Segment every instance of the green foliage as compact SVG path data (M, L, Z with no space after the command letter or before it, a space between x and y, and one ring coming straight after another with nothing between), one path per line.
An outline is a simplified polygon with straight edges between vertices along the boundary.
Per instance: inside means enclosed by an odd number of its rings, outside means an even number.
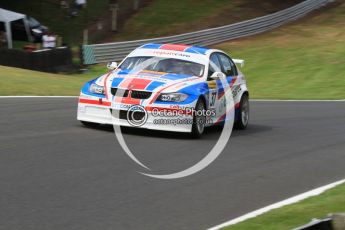
M284 27L275 31L246 39L239 40L218 45L218 48L226 50L235 58L242 58L246 60L246 64L243 70L247 78L252 98L283 99L345 99L345 61L344 57L345 49L345 16L345 5L344 3L320 15L316 15L301 23Z
M97 21L102 13L108 11L108 0L87 0L87 8L80 10L78 17L70 17L70 10L66 9L61 9L59 0L13 0L9 1L2 0L2 7L10 10L19 12L35 18L44 25L48 26L51 31L63 37L65 42L69 44L77 44L81 41L83 29L89 24ZM73 6L74 0L67 0L70 4L71 9Z
M229 52L233 58L245 58L246 64L242 70L246 75L250 91L251 98L272 99L345 99L345 61L344 57L345 51L345 2L320 14L315 14L307 19L264 34L217 45L216 47ZM81 86L88 79L94 78L107 70L102 66L93 66L87 75L55 75L5 67L0 67L0 95L78 95Z

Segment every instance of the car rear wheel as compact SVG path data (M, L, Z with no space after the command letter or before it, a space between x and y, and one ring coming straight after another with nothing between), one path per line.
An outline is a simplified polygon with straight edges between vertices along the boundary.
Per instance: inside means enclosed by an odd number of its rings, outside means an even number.
M234 125L235 128L238 129L243 130L247 128L249 120L249 98L247 94L243 94L242 98L241 99L239 108L237 116L237 120Z
M199 98L196 104L195 108L195 112L196 112L193 116L193 120L192 131L191 133L193 138L200 138L202 135L204 131L205 127L205 123L206 119L205 114L203 111L205 110L205 105L202 99Z

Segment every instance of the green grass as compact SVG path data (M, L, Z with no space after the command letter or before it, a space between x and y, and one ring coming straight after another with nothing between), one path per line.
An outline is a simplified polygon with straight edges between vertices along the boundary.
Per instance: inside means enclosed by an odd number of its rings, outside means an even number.
M70 17L70 10L60 8L60 0L32 0L28 1L18 0L0 0L1 7L28 15L37 19L43 24L49 27L52 32L63 37L63 42L72 46L81 44L83 31L85 28L89 28L89 43L98 43L132 39L138 39L183 33L213 27L220 26L271 13L295 4L301 0L287 0L282 2L274 0L263 0L258 3L254 3L250 0L178 0L174 1L168 0L140 0L143 6L136 13L133 8L134 0L117 0L120 8L118 14L118 33L114 34L110 29L111 21L111 14L109 8L109 0L88 0L86 8L79 11L78 17ZM103 24L103 29L97 29L97 23ZM75 0L68 0L71 9Z
M166 0L140 0L145 7L140 8L136 13L133 9L133 0L117 0L120 7L118 17L118 33L114 34L110 29L111 19L111 14L109 8L109 0L87 0L87 8L80 10L78 17L69 17L70 10L61 8L58 0L32 0L28 1L16 0L0 0L0 5L4 8L26 14L37 19L43 24L49 27L52 32L63 37L63 42L73 46L81 44L83 31L85 28L89 28L89 43L98 43L125 40L138 39L183 33L213 27L220 26L267 14L290 6L302 0L288 0L281 2L274 0L263 0L258 3L253 4L251 0L178 0L174 1ZM102 30L97 29L97 23L104 25ZM67 0L72 8L74 0Z
M306 224L311 221L312 218L325 218L328 214L333 213L345 212L345 184L344 184L337 187L327 191L318 196L315 196L302 201L295 204L290 205L277 209L275 209L269 212L243 222L224 228L224 230L253 230L251 229L260 230L289 230L302 225Z
M62 96L75 96L79 95L80 90L83 84L89 80L94 78L106 72L106 68L103 66L93 66L90 72L85 74L66 75L58 74L53 74L35 71L26 70L22 69L0 66L0 95L5 96L26 95L49 96L61 95Z
M159 0L154 0L150 6L143 9L126 23L124 30L121 34L121 38L136 38L138 33L142 30L144 37L154 37L169 34L172 30L176 32L176 27L191 25L195 22L206 16L217 12L221 6L226 6L233 5L232 1L222 0L206 0L202 1L188 0L179 1Z
M250 0L177 0L173 1L169 0L152 0L148 6L143 8L126 22L122 31L113 38L116 40L129 40L156 37L179 34L219 26L221 26L268 14L295 4L301 0L289 0L284 2L272 0L263 0L258 3L254 3Z
M315 14L303 20L265 34L221 44L215 47L227 51L235 58L242 58L246 60L246 65L242 70L247 77L251 98L268 99L345 99L345 3L341 3L319 14ZM0 67L0 95L77 95L83 82L97 76L102 72L106 72L106 68L102 66L94 66L87 75L73 75L65 76L11 69L11 68Z
M216 47L224 50L231 54L232 57L246 59L246 64L243 70L247 78L252 98L281 99L345 99L345 93L345 2L337 6L332 8L321 14L317 14L302 21L262 35L217 45Z

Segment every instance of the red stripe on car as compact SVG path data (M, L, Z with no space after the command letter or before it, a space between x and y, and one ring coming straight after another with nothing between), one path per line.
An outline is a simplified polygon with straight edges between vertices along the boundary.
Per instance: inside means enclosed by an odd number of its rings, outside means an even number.
M159 48L162 49L167 50L180 51L184 51L192 46L184 45L168 44L164 44L166 45L163 45Z
M116 98L116 102L120 102L121 103L135 105L140 104L141 100L139 99L135 99L131 98L131 91L134 90L144 90L152 81L152 80L136 78L127 78L129 79L125 79L120 85L119 88L127 90L126 89L130 90L129 91L129 93L128 97L122 98Z
M119 86L119 88L127 89L132 90L142 90L146 88L152 81L152 80L136 78L126 78Z
M96 100L88 99L84 99L80 98L79 101L79 103L88 104L98 105L103 106L110 106L111 104L111 102L105 101L101 100L103 99Z

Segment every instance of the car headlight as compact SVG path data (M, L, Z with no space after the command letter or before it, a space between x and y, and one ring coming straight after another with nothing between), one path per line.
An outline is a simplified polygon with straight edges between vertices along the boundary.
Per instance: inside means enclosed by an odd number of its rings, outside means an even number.
M100 94L104 95L105 93L104 87L96 84L94 83L90 85L89 90L91 93Z
M188 95L187 94L179 93L164 93L160 94L157 100L159 101L170 102L181 102L187 99Z

